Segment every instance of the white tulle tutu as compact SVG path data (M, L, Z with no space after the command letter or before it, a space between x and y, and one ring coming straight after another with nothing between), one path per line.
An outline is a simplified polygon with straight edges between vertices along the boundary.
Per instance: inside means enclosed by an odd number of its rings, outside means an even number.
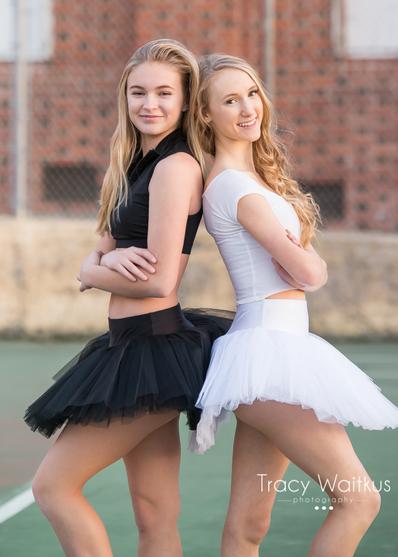
M214 444L218 423L241 404L251 404L256 400L270 400L299 405L306 409L312 409L320 421L332 423L349 424L375 430L398 427L398 408L383 395L379 387L361 370L328 342L308 330L308 313L306 300L293 299L266 299L238 305L236 316L228 333L218 338L213 345L211 360L205 382L195 405L203 410L197 430L191 436L190 449L198 453L203 453Z

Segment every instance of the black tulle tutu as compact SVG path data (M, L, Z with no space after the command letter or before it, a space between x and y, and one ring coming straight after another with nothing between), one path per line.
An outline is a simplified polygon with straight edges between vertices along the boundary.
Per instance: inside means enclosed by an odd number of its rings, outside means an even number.
M92 422L109 422L114 417L133 416L140 412L154 412L167 409L174 409L187 412L189 429L194 430L200 418L200 411L194 406L203 384L210 359L212 342L227 332L233 317L232 313L214 310L195 309L181 310L179 305L167 309L141 315L109 320L109 331L89 341L80 352L54 376L55 383L27 408L24 419L31 429L49 437L66 422L86 424Z

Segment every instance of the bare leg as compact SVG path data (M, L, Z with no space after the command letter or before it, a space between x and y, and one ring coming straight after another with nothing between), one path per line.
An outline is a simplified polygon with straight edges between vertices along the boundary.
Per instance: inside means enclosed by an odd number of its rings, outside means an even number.
M60 435L43 460L34 478L32 487L35 498L41 509L51 523L67 557L111 557L112 553L108 537L104 525L95 511L83 495L82 490L87 480L128 453L152 432L176 417L176 411L156 414L148 414L121 422L121 419L114 419L108 427L104 424L68 425Z
M290 462L280 451L265 435L238 419L234 444L230 502L223 533L221 556L226 557L258 557L259 545L269 529L271 512L275 499L276 493L273 489L269 491L265 489L261 491L261 478L256 474L267 474L266 479L274 482L282 478Z
M124 457L124 461L128 478L135 516L139 532L139 540L138 557L182 557L182 551L178 528L178 521L180 508L179 491L180 445L178 426L178 417L147 436L140 444Z
M287 457L317 482L334 481L337 477L337 482L343 480L352 482L352 478L366 480L372 485L371 480L355 453L345 429L341 425L319 422L312 410L303 410L300 406L269 401L265 402L255 402L252 406L241 405L236 412L239 419L266 435ZM342 503L336 503L334 509L328 515L314 539L308 557L352 557L360 541L379 511L380 505L380 496L376 491L363 489L359 492L357 484L350 493L346 492L347 483L341 489L336 481L334 488L326 491L332 496L343 499ZM338 546L335 540L339 540Z

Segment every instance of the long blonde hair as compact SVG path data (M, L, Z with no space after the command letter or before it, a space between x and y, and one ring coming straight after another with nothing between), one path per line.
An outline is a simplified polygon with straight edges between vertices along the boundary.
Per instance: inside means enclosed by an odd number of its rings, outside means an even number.
M200 82L195 109L195 132L203 151L215 156L215 136L212 126L206 121L206 113L209 100L208 91L211 80L215 73L224 69L238 69L245 72L256 84L263 106L263 118L261 124L261 135L253 144L253 155L255 170L264 182L274 191L292 204L298 216L301 226L301 241L305 247L314 236L320 216L319 208L310 194L301 191L297 182L288 175L288 163L281 144L276 137L276 127L271 104L266 94L264 86L257 72L244 60L234 56L219 54L210 54L202 57L199 64L200 68ZM203 156L198 160L204 170L204 160Z
M182 43L169 39L159 39L148 42L134 52L124 69L118 87L118 122L110 142L110 163L103 181L100 197L100 206L97 217L97 232L101 234L110 230L112 210L119 208L122 203L126 203L128 192L127 171L132 161L140 141L139 133L130 121L127 100L127 80L132 69L145 62L160 62L170 64L180 72L182 79L187 110L183 112L181 125L193 154L198 160L201 155L201 149L193 130L193 104L197 94L199 83L199 67L196 58Z

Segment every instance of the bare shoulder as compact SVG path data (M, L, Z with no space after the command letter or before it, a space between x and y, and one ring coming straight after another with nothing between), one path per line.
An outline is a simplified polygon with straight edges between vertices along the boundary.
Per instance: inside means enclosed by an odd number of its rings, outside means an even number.
M156 174L163 173L175 175L182 175L184 178L189 177L196 180L199 178L202 180L202 175L199 163L196 160L192 155L184 152L179 152L168 156L159 162L156 166L155 170Z
M183 152L179 152L166 157L157 164L149 186L149 191L153 193L165 193L166 191L171 195L170 200L175 193L180 199L183 193L184 198L189 199L193 196L201 199L203 188L203 180L200 166L196 160L189 154ZM163 187L167 182L167 188Z

